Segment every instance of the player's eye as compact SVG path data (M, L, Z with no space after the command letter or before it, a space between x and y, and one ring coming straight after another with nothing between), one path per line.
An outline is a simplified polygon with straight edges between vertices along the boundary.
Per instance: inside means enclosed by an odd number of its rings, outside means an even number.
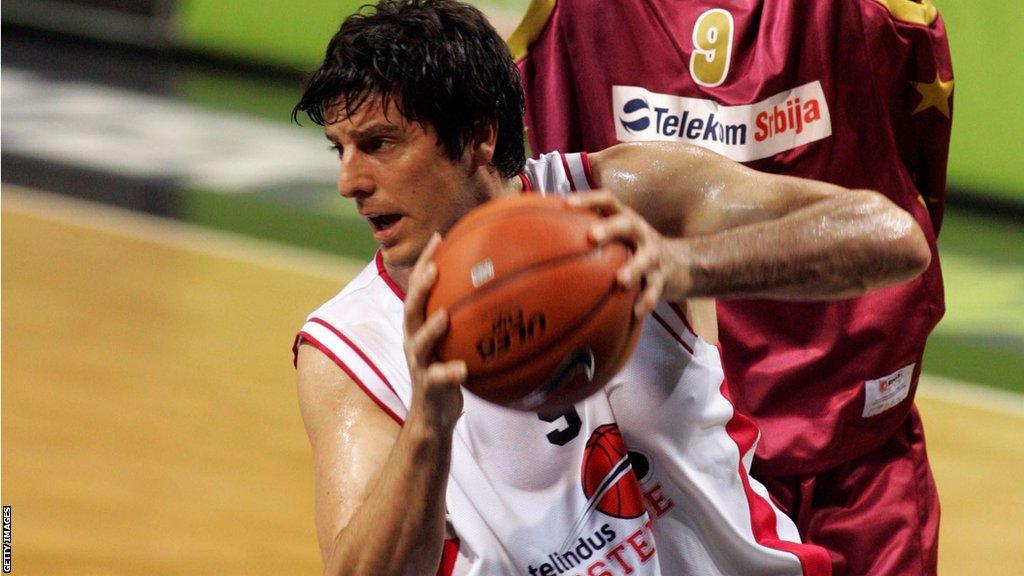
M360 147L363 151L369 153L376 152L386 148L389 142L383 138L370 138L363 142Z

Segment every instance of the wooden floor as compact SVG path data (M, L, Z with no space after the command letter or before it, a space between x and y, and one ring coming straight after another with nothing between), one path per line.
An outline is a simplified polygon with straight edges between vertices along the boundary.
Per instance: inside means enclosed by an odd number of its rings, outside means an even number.
M189 574L243 575L318 574L320 569L312 522L312 465L296 404L290 342L306 313L335 292L355 269L351 263L231 239L179 225L5 187L2 200L2 500L13 507L13 573L34 575ZM1024 417L925 397L920 402L929 434L929 447L943 500L942 574L1020 574L1024 535Z

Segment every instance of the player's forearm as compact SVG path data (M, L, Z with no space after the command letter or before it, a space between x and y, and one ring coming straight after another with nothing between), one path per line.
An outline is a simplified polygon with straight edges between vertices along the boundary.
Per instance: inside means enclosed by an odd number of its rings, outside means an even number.
M450 464L452 431L420 424L411 412L373 489L368 493L363 505L335 540L333 549L325 564L325 575L367 574L436 574L444 541L445 493Z
M844 194L832 196L797 210L777 220L742 226L714 234L670 241L676 258L677 278L666 287L666 296L764 297L786 299L827 299L857 296L869 290L913 278L929 265L930 251L922 231L910 215L879 195L869 191L850 191ZM672 293L681 289L685 294Z

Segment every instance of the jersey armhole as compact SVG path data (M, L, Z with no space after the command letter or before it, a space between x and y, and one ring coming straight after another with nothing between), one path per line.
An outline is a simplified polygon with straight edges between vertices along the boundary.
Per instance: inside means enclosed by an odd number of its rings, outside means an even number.
M560 151L559 156L564 171L569 183L571 191L590 191L596 188L590 166L589 159L586 152L572 153L561 153Z
M292 349L297 363L298 346L303 342L307 342L326 356L351 378L364 393L390 417L400 425L404 425L404 419L400 414L404 406L399 395L380 368L347 336L329 323L319 318L311 317L297 335Z
M583 167L586 181L588 185L589 189L593 190L599 187L596 182L594 177L589 159L589 154L584 151L579 153Z
M386 414L396 422L400 426L404 425L404 420L391 409L387 404L371 391L369 387L363 382L349 366L336 355L325 345L312 336L301 331L297 339L297 345L304 341L316 348L334 362L363 392L372 401Z

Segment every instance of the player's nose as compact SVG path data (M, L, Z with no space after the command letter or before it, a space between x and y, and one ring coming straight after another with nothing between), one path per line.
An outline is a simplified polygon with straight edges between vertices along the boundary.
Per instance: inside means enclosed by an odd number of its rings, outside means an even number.
M373 182L372 173L362 160L358 152L350 153L347 149L341 157L337 184L340 195L346 198L364 197L373 193Z

